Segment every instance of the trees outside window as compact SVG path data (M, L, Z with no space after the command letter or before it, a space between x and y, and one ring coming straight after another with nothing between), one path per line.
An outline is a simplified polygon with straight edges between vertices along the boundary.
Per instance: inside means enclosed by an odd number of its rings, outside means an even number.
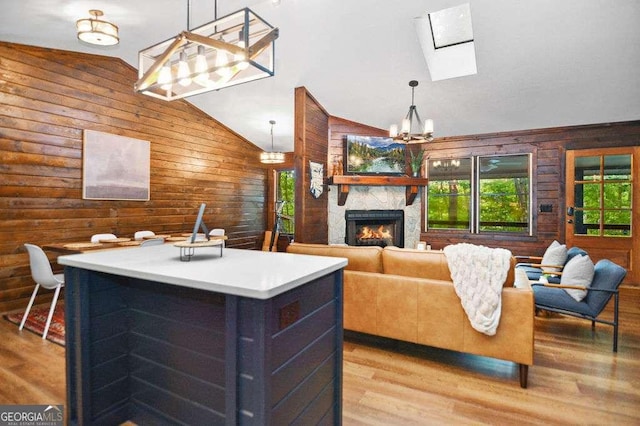
M471 184L472 169L471 164L471 159L467 158L448 160L429 160L428 167L429 184L428 189L428 229L443 229L470 230Z
M519 155L478 157L478 219L477 229L481 232L512 232L525 233L530 231L530 198L529 155Z
M604 155L584 157L579 157L575 162L574 182L575 222L575 235L619 237L631 237L632 205L632 160L631 155L625 154L623 155Z
M428 161L429 183L427 201L427 229L468 230L473 233L498 232L531 233L530 154L500 156L480 156L456 159L432 159Z
M280 219L278 224L278 228L281 234L294 235L295 223L294 219L295 215L295 174L294 170L278 170L276 180L277 184L276 193L276 209L280 208Z

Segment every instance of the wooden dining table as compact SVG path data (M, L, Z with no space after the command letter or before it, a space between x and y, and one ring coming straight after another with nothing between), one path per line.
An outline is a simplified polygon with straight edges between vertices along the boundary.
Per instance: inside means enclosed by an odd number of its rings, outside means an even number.
M46 243L42 245L43 250L48 250L64 254L74 254L83 253L91 251L117 249L139 245L143 241L130 241L126 243L134 242L138 244L108 243L92 243L84 241L78 242Z
M168 243L172 244L180 242L187 241L192 234L190 233L180 233L176 234L157 234L153 236L146 237L142 240L135 240L131 238L120 238L105 240L93 243L89 241L63 242L56 242L46 243L42 245L43 249L59 253L63 255L68 254L76 254L102 250L109 250L134 247L142 244L144 240L150 239L163 238L166 244ZM210 236L210 240L226 240L227 236ZM198 238L206 238L204 234L198 234Z

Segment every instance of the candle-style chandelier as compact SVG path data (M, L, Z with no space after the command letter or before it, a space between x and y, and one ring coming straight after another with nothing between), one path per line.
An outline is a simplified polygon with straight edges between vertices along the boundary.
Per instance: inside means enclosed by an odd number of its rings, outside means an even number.
M398 126L394 124L390 126L389 136L395 140L402 141L406 143L418 143L431 142L433 139L434 124L432 119L428 119L423 123L420 118L414 103L414 91L416 86L418 86L418 81L413 80L409 82L412 92L412 98L411 105L406 116L402 121L400 132L398 130ZM414 117L418 124L414 126ZM414 128L418 130L418 132L414 132Z

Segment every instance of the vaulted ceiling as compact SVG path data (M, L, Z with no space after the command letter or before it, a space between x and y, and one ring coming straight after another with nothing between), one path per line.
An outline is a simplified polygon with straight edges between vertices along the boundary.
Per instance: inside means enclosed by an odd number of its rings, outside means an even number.
M281 31L276 44L276 76L186 99L258 146L270 147L269 120L275 120L274 135L276 150L293 151L294 87L305 86L332 115L382 128L401 121L412 101L408 80L419 80L414 97L421 117L435 120L435 137L632 120L640 120L640 2L633 0L283 0L277 5L271 0L218 0L218 17L247 6ZM0 40L119 57L137 68L138 51L199 25L215 19L215 0L191 0L190 23L187 14L189 0L3 0L0 6ZM466 2L470 2L478 73L474 75L432 82L414 24L416 17ZM76 40L75 21L88 16L88 9L103 9L106 19L120 26L120 45L101 49Z

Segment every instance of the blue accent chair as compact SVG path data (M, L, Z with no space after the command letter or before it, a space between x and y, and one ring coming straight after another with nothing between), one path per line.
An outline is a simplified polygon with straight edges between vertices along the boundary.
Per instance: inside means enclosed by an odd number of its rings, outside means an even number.
M596 322L612 325L614 329L613 336L613 352L617 352L618 338L619 296L619 287L627 272L624 268L606 259L602 259L596 263L594 270L594 276L590 286L586 287L588 291L586 296L582 301L578 302L562 289L568 285L532 283L532 287L534 294L536 310L540 309L591 320L593 330ZM614 321L603 320L597 318L609 302L612 296L614 297Z
M536 281L538 280L544 272L542 268L544 266L551 266L549 265L543 265L539 263L539 261L543 258L539 257L516 256L516 260L521 260L526 259L539 260L538 263L528 262L524 263L517 263L516 268L524 270L529 280ZM567 259L565 263L572 259L575 255L587 255L586 251L578 247L572 247L567 250ZM548 282L560 284L560 274L549 277Z

